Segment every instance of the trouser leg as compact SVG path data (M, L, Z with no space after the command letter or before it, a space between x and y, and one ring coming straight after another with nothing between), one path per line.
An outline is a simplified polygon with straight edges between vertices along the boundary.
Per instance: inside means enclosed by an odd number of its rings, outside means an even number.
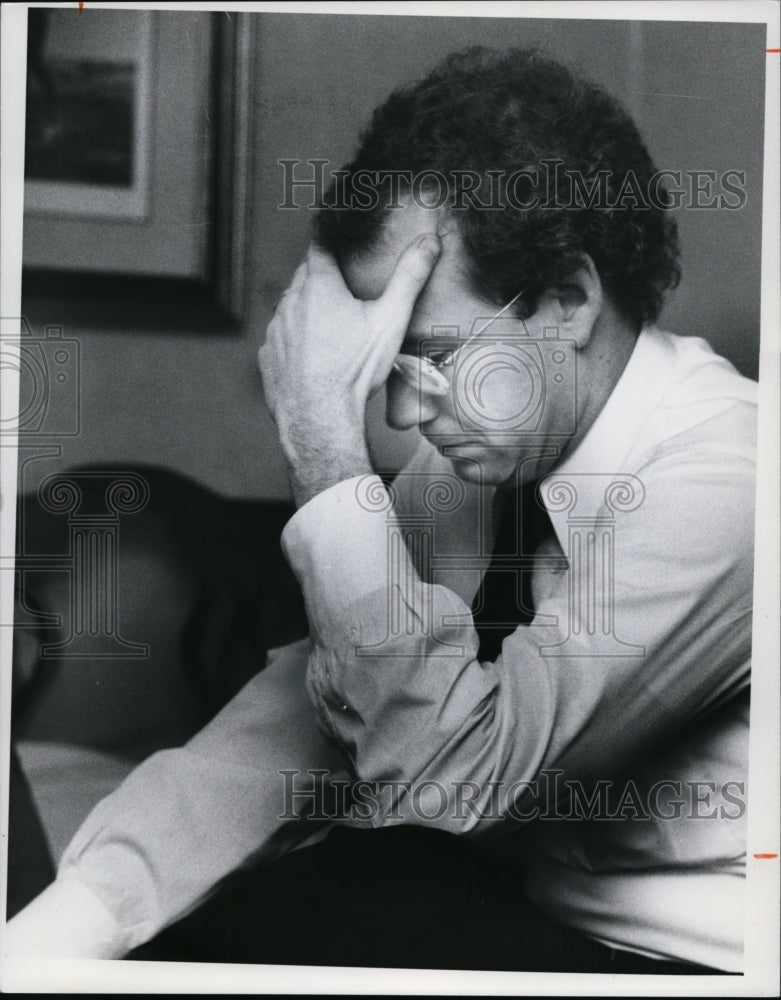
M427 828L405 826L378 830L332 829L327 840L264 867L236 873L210 900L129 956L138 960L230 962L244 964L275 964L631 974L702 974L713 971L684 963L665 962L612 950L558 922L523 897L520 873L453 834Z

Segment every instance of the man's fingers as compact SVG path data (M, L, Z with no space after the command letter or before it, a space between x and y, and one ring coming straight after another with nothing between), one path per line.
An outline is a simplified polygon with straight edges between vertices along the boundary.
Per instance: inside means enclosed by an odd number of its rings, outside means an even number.
M398 318L399 323L406 329L417 298L428 280L439 257L441 246L439 238L433 232L418 237L400 255L393 273L380 301L387 314Z

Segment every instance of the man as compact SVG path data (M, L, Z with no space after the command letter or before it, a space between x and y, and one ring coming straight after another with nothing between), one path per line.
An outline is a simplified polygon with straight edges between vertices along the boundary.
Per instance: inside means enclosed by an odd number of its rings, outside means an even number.
M750 631L755 387L701 342L655 329L664 291L678 280L675 232L651 161L632 122L612 98L535 53L476 51L453 56L414 88L393 95L379 111L318 219L317 240L277 309L259 358L267 401L278 427L298 511L284 531L283 544L305 592L311 640L280 651L215 721L183 748L154 755L91 814L65 854L58 880L10 924L15 949L108 957L123 954L193 907L222 877L248 860L269 860L323 836L332 821L375 826L418 824L471 835L493 853L525 864L517 889L554 917L563 950L576 934L631 955L627 971L740 970L742 962L745 783ZM389 489L372 471L363 425L367 399L386 383L390 425L421 430L421 449ZM291 778L322 779L320 798L289 786Z

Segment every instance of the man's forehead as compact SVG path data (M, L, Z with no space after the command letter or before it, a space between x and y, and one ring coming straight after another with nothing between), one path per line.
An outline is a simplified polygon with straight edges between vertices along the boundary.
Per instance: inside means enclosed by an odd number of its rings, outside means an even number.
M343 261L342 268L346 283L355 297L366 300L378 299L386 288L401 253L414 239L426 232L437 233L443 250L426 285L417 300L409 328L410 334L428 336L432 326L449 326L469 322L481 303L470 288L461 237L453 221L432 210L418 209L411 207L388 211L389 218L376 247Z
M436 266L428 284L435 287L458 275L461 251L461 239L454 224L447 225L441 213L433 210L427 210L415 205L408 204L387 211L375 245L371 248L346 258L342 267L346 282L355 296L362 299L375 299L381 296L404 249L418 237L428 233L435 234L440 238L442 249Z

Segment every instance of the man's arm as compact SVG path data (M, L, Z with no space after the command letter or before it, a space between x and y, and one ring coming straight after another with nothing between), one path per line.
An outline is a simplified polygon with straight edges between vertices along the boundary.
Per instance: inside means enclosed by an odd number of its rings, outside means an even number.
M13 952L114 958L136 946L196 905L225 876L252 857L271 860L317 835L324 823L298 821L311 810L305 802L288 803L284 800L282 771L320 770L338 780L344 776L344 759L317 726L304 684L306 654L301 645L282 652L186 747L154 754L93 810L64 853L57 882L8 925L5 947ZM333 259L313 248L297 272L272 322L261 355L265 394L289 461L294 497L300 506L336 482L371 469L363 430L366 399L386 380L416 298L427 279L439 251L438 239L430 236L413 244L400 258L395 274L379 302L361 302L349 296ZM290 329L306 332L308 337L289 337Z
M275 420L287 462L294 499L299 507L331 486L352 476L372 472L364 431L366 404L370 396L384 385L400 347L417 298L429 278L441 249L437 236L430 233L417 238L402 252L382 297L367 301L352 298L333 257L313 245L279 304L258 356L266 403Z
M80 957L119 957L192 909L225 876L252 858L270 861L325 832L326 819L302 821L317 805L312 795L289 796L282 770L301 771L298 787L304 794L311 784L307 771L321 769L331 778L346 777L341 753L321 735L304 689L308 643L302 642L275 652L266 667L186 746L156 753L132 772L123 784L92 811L66 849L56 882L8 924L2 945L7 953ZM320 816L329 817L328 782L324 782Z
M331 257L313 250L270 329L261 359L267 396L279 427L301 508L285 529L283 543L304 590L313 643L307 683L324 731L342 747L359 778L380 781L473 783L482 806L498 782L530 782L544 768L561 766L583 780L615 772L746 681L750 632L753 472L752 462L719 443L750 429L728 424L701 437L697 424L724 411L725 405L706 407L688 438L676 427L618 471L639 477L646 493L640 510L615 514L615 534L607 554L612 581L586 623L582 603L596 600L587 578L596 550L556 578L536 598L537 619L508 638L496 663L480 663L470 609L460 595L475 589L478 563L465 556L460 585L453 591L436 572L420 575L419 531L400 520L390 493L357 462L344 461L363 447L363 407L371 388L384 382L432 260L419 238L403 251L382 298L361 303L351 297ZM477 825L474 815L453 817L449 809L441 824L464 830ZM315 474L317 453L333 456L334 476ZM608 626L621 638L606 650L599 637ZM325 418L329 397L337 412L336 432ZM592 506L593 540L603 512ZM344 412L362 416L342 423ZM444 516L437 510L434 531Z
M15 957L120 958L132 948L131 937L117 920L112 912L84 882L71 874L62 874L7 924L3 936L3 953Z
M405 552L400 526L392 510L371 509L365 498L378 488L378 480L357 477L317 497L290 521L282 538L305 592L315 643L309 666L309 689L325 732L341 744L359 778L370 781L407 783L407 804L401 811L407 821L429 821L460 833L479 827L481 815L497 814L491 798L501 788L536 779L543 769L562 768L570 778L586 781L610 776L747 682L750 629L753 476L749 461L694 450L655 458L636 471L646 490L642 508L617 517L614 554L616 635L633 646L623 655L603 655L593 634L571 631L570 574L551 575L546 593L537 595L537 619L505 640L502 656L495 663L480 663L469 606L449 588L423 583ZM413 796L429 781L443 788L448 804L440 816L421 817ZM470 809L457 804L469 782Z

